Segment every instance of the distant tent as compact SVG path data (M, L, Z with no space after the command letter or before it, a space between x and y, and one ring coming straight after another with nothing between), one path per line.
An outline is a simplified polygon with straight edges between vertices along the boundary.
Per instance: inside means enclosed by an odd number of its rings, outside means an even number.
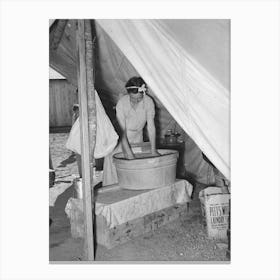
M230 109L229 102L230 98L229 89L230 80L229 75L230 52L229 48L230 24L229 20L96 20L92 22L96 38L96 45L95 49L96 57L95 65L96 69L96 76L95 85L105 108L110 117L113 106L125 92L124 85L129 78L135 75L141 75L149 86L150 94L156 101L158 137L163 137L168 129L175 129L185 132L186 150L186 166L191 173L206 177L209 164L202 158L202 151L212 163L221 171L226 178L230 179L230 170L229 123ZM50 66L65 76L72 84L77 85L75 34L75 21L69 20L65 29L59 45L56 50L50 49ZM50 26L50 38L57 23L57 21Z

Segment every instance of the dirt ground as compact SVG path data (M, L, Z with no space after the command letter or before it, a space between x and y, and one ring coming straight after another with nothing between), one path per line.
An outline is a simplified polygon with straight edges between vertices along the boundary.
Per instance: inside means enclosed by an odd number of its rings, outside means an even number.
M130 241L124 244L119 245L109 250L100 245L96 244L96 261L104 262L117 261L136 261L143 262L147 261L160 262L166 261L171 262L175 261L186 262L229 262L230 260L226 253L228 245L225 241L216 241L207 238L206 228L201 215L200 203L198 199L198 193L204 187L201 185L195 185L194 190L193 200L189 205L189 210L188 215L170 223L152 232L145 234ZM49 140L51 153L53 164L56 174L55 186L59 186L59 184L69 184L69 188L59 195L53 207L49 206L51 222L49 230L49 261L81 261L84 259L83 254L83 239L73 239L71 236L69 219L64 211L67 201L73 194L74 188L72 184L73 179L73 175L78 174L75 158L71 151L65 149L65 143L69 133L51 133Z

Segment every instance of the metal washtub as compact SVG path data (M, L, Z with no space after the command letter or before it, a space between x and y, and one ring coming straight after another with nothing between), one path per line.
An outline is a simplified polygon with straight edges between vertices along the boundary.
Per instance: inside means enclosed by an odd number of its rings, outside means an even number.
M117 172L118 178L118 183L120 187L127 189L136 190L153 189L163 187L174 183L176 179L176 169L177 161L179 154L176 150L158 149L160 156L156 157L152 157L151 153L135 153L136 159L131 160L125 159L123 153L118 153L113 156L113 160L115 164Z

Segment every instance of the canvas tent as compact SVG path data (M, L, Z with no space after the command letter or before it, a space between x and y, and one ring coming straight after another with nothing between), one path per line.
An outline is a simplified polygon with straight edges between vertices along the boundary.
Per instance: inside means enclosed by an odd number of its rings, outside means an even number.
M95 87L110 118L114 120L114 106L125 91L124 85L129 78L136 75L142 76L149 86L149 94L154 98L157 110L156 125L159 140L170 128L185 132L186 150L186 167L190 168L191 172L203 174L208 172L210 166L202 157L202 151L208 158L223 174L226 178L230 179L229 118L230 111L229 102L229 62L229 20L224 20L91 20L95 47ZM63 29L59 44L54 47L50 47L50 66L67 78L70 83L77 86L77 74L76 27L75 20L68 20ZM50 41L52 38L52 34L61 22L57 21L50 21Z

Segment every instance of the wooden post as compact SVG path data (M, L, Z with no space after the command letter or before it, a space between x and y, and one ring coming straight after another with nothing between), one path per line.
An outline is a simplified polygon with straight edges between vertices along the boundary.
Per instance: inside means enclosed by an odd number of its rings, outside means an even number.
M94 166L95 159L94 161L94 152L96 136L96 126L97 128L96 119L96 110L94 80L95 75L94 62L94 49L92 37L91 25L90 20L85 20L85 33L86 55L86 67L87 73L88 105L88 120L89 120L88 124L90 133L89 134L89 142L90 148L91 162Z
M91 195L91 187L93 187L93 167L94 163L93 158L93 153L95 145L96 131L96 115L95 100L93 76L93 65L92 60L93 52L91 36L90 20L78 20L77 40L78 60L77 59L78 65L77 69L78 77L78 88L80 108L80 118L81 140L82 162L83 190L84 223L85 227L84 250L85 258L88 260L94 260L94 234L93 230L94 216L94 205L92 202L93 197ZM91 44L87 41L90 40Z

